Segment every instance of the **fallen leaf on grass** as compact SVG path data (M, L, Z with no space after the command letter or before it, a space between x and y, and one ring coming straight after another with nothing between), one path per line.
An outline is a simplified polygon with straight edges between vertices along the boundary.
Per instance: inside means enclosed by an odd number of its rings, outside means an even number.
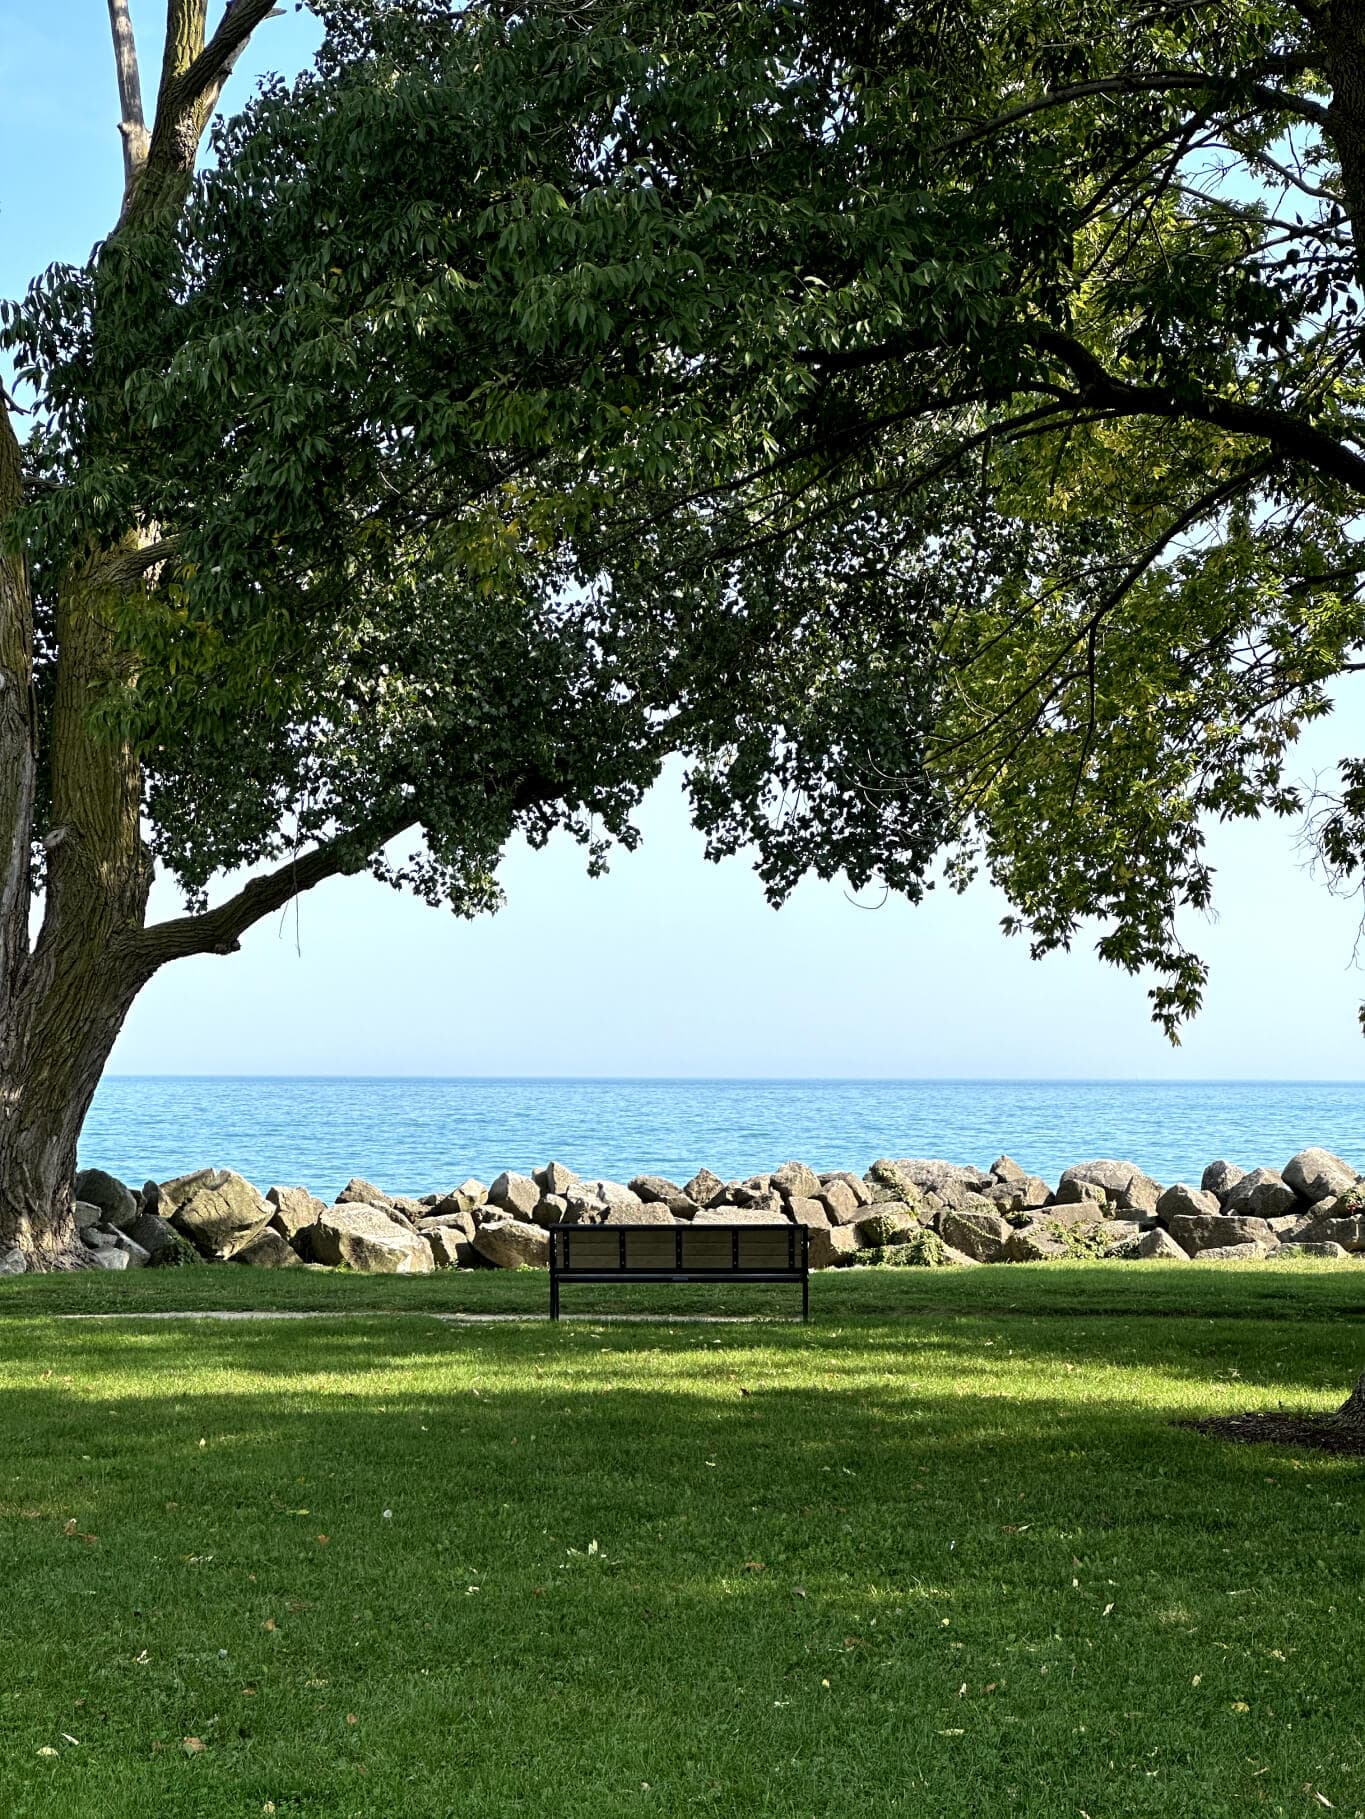
M804 1599L808 1598L808 1593L805 1587L797 1585L792 1588L793 1595Z
M353 1713L347 1713L345 1721L348 1725L355 1725L358 1721L357 1715Z
M59 1753L53 1746L42 1746L37 1749L37 1754L44 1757L56 1757Z
M190 1756L205 1752L206 1747L202 1739L196 1736L188 1736L183 1739L182 1746L184 1753Z
M758 1573L766 1570L765 1562L757 1561L745 1561L743 1564L743 1570L753 1573Z
M261 1623L261 1629L266 1632L274 1632L276 1629L276 1624L274 1618L268 1618Z
M320 1534L316 1537L318 1545L325 1546L329 1544L329 1537L325 1534Z

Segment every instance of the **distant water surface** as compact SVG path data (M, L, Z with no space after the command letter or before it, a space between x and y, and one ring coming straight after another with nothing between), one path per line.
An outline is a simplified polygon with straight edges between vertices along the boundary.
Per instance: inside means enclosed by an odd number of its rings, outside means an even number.
M329 1198L356 1174L392 1193L415 1194L559 1159L583 1175L623 1179L647 1171L684 1181L703 1164L725 1177L748 1175L795 1157L817 1168L864 1168L878 1156L934 1156L986 1166L1002 1151L1052 1181L1069 1163L1104 1156L1131 1159L1162 1181L1197 1180L1207 1162L1222 1156L1246 1166L1281 1166L1298 1148L1319 1143L1365 1168L1365 1083L1068 1081L620 1080L113 1076L102 1083L87 1123L80 1159L139 1184L205 1166L232 1167L262 1186L300 1183Z

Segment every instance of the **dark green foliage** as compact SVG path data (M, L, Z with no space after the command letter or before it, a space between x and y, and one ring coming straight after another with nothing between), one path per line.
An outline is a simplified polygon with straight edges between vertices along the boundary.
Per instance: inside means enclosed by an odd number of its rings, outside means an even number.
M871 1247L857 1254L854 1261L858 1266L909 1267L941 1267L951 1264L947 1244L934 1232L925 1228L907 1234L893 1242Z

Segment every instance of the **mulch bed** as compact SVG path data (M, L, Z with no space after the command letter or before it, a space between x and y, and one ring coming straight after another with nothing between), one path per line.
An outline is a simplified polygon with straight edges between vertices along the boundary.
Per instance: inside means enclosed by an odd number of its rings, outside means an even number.
M1238 1443L1270 1443L1299 1446L1336 1454L1365 1457L1365 1425L1344 1421L1335 1414L1318 1415L1258 1411L1229 1416L1180 1421L1177 1425Z

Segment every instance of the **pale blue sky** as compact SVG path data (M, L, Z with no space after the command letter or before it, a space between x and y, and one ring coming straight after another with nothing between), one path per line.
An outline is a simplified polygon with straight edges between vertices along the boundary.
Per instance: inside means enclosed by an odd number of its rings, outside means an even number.
M142 994L114 1056L113 1071L237 1073L1365 1078L1365 1049L1354 1018L1365 978L1351 967L1359 906L1334 900L1306 874L1291 824L1215 829L1219 920L1192 922L1186 936L1213 964L1206 1009L1175 1052L1147 1022L1144 984L1100 966L1087 945L1037 965L998 929L1004 904L984 885L961 898L937 891L923 907L856 908L838 887L809 882L776 914L741 859L709 867L687 822L675 772L646 804L644 848L619 858L607 880L587 880L578 848L558 842L543 854L512 850L503 871L510 902L498 917L466 925L364 878L334 881L249 936L238 956L177 963ZM109 37L104 0L0 0L0 295L15 294L35 270L55 259L82 259L115 216L122 177ZM316 26L292 10L261 30L230 91L239 100L263 68L290 73L308 57ZM1305 776L1365 747L1365 687L1354 686L1301 750ZM159 0L133 0L146 85L155 88ZM158 887L157 909L174 910L173 895Z

